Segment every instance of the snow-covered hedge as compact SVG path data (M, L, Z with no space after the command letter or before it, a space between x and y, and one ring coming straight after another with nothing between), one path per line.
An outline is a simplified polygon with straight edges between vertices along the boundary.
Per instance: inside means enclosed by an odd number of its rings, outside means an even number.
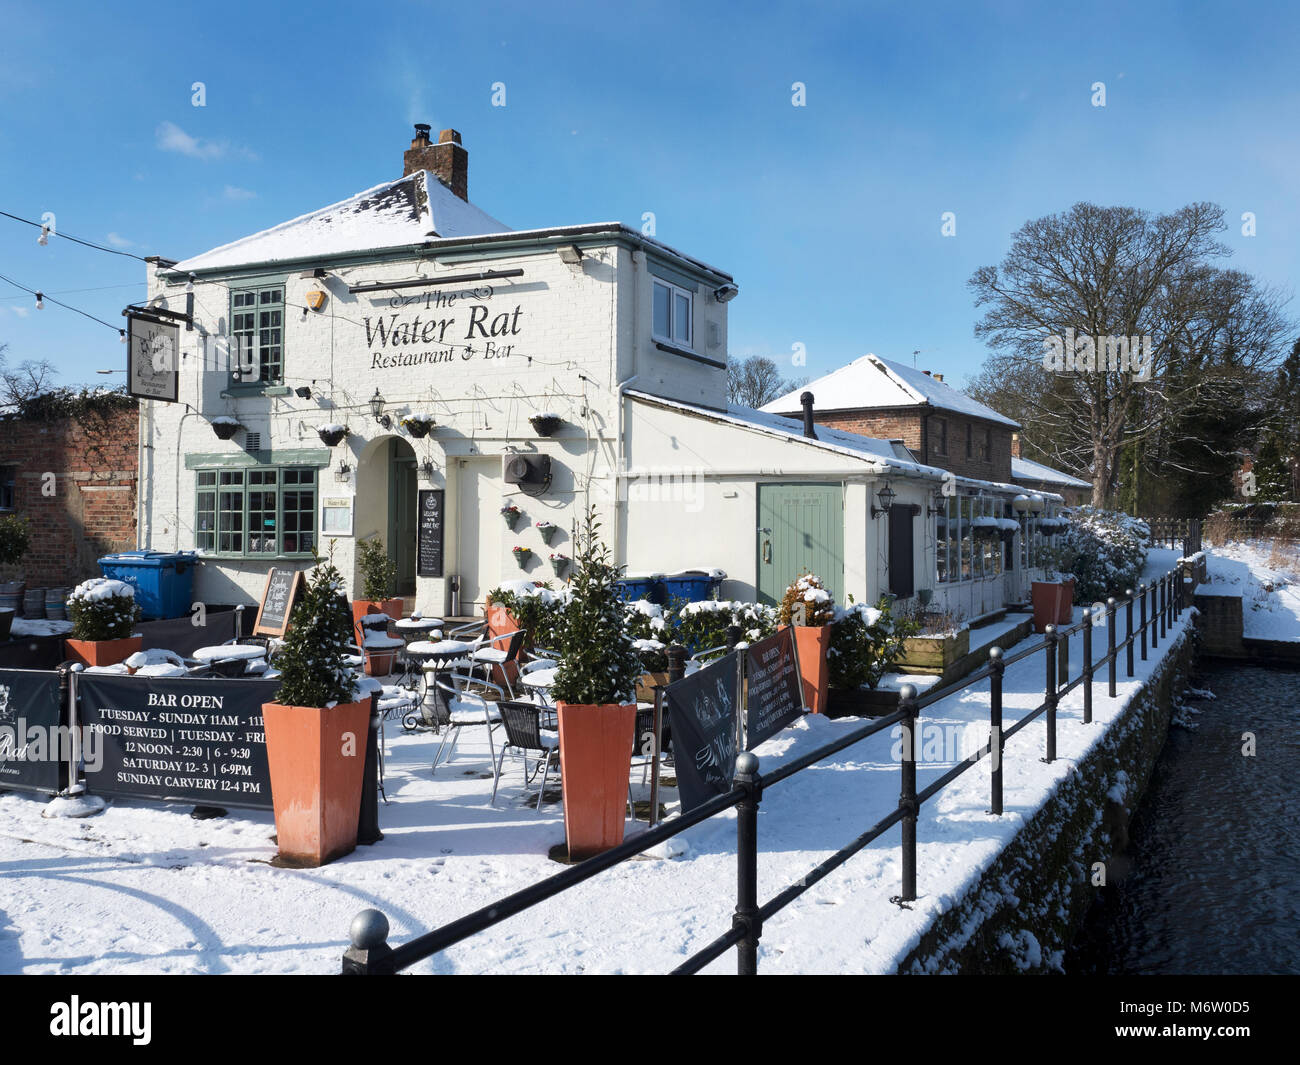
M678 639L693 651L701 651L727 644L727 628L735 624L742 629L742 640L752 643L776 632L779 622L777 608L760 604L737 601L710 601L689 603L678 612Z
M71 636L74 640L97 641L129 638L136 617L135 588L122 581L104 578L92 578L75 587L68 599L69 618L73 626Z
M874 689L892 662L902 650L904 640L918 631L919 624L912 618L892 615L889 598L883 597L876 609L860 603L836 608L832 626L828 660L831 688L854 690L866 686Z
M1126 589L1136 587L1144 567L1150 544L1150 531L1145 522L1126 514L1083 505L1072 512L1057 544L1064 557L1061 567L1076 578L1075 602L1100 602L1112 595L1120 598Z
M539 586L530 581L509 581L490 591L489 597L494 605L499 605L506 609L527 634L526 641L527 646L557 650L562 644L565 605L570 597L567 588L558 592L545 585Z

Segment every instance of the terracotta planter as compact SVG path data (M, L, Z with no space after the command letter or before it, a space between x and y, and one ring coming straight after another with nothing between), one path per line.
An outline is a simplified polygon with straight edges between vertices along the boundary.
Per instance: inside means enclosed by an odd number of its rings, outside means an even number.
M1062 590L1057 621L1057 625L1069 625L1073 619L1072 615L1074 599L1075 579L1071 577L1061 583Z
M398 598L393 598L380 601L364 600L351 601L354 632L362 617L369 614L378 612L386 614L393 620L401 620L404 600Z
M562 784L566 838L570 859L583 859L610 849L623 841L631 756L633 751L636 711L635 705L584 705L559 702L558 707Z
M385 651L364 651L365 663L364 670L367 675L375 677L382 677L387 676L393 672L397 654L396 651L383 650Z
M100 666L120 663L142 649L142 636L134 636L115 640L94 641L65 640L65 654L69 660L83 663L88 666Z
M516 631L521 627L518 622L506 607L491 603L490 598L485 605L485 615L487 619L487 631L490 636L496 636Z
M271 703L262 705L280 862L287 865L317 867L351 852L356 845L369 727L370 701L366 700L323 709L297 707Z
M829 683L828 652L831 636L831 626L803 626L797 625L792 628L795 636L800 674L803 682L805 706L811 713L824 713L827 706Z
M1043 634L1048 624L1056 625L1060 624L1063 602L1072 602L1072 590L1067 594L1066 586L1059 582L1033 581L1031 587L1033 610L1034 632Z

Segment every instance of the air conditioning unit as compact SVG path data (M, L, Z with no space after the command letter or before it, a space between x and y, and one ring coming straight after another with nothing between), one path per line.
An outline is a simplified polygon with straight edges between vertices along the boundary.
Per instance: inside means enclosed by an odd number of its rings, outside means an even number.
M502 465L503 480L508 484L524 486L545 486L551 481L551 460L549 455L510 453L503 456Z

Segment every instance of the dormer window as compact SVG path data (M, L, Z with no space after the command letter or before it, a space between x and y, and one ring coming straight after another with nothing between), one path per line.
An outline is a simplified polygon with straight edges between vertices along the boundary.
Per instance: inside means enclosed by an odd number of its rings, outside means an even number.
M655 339L689 348L693 341L693 293L668 282L656 279L653 283L653 333Z

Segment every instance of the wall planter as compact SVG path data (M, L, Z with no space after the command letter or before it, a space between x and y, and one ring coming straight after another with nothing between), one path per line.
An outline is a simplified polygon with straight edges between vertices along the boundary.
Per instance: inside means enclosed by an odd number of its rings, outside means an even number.
M529 559L533 556L531 551L528 547L517 546L511 550L518 565L521 570L526 569Z
M565 572L571 563L570 557L560 554L551 554L550 561L553 571L557 577L563 577Z
M230 440L240 429L245 428L236 419L227 417L212 418L210 423L216 436L222 440Z
M142 650L142 637L138 635L120 639L87 641L68 639L64 640L66 659L90 666L112 665L123 662L127 658Z
M547 411L530 416L530 423L539 436L548 437L553 435L563 423L559 415Z
M1073 585L1055 581L1032 581L1031 587L1034 627L1035 633L1044 633L1048 624L1057 625L1061 624L1063 615L1068 619L1072 610L1073 598Z
M963 628L955 633L939 635L910 637L905 639L902 653L892 661L903 672L942 675L954 664L969 653L970 629Z
M536 525L546 545L551 545L558 528L554 523L547 521L539 521Z
M370 700L319 709L269 703L262 705L280 864L302 867L317 867L351 852L356 847L366 748L369 735Z
M418 439L426 437L432 429L435 423L432 417L421 414L413 414L401 420L401 426L406 429L410 436Z
M620 844L623 840L631 758L634 741L636 705L590 705L559 702L558 707L562 785L566 839L570 859L579 860L593 856Z
M793 629L796 641L799 669L803 684L805 705L810 712L823 714L826 710L829 687L829 669L827 655L830 644L832 625L818 626L794 625Z
M518 507L512 505L508 505L501 508L500 512L509 530L514 531L519 520L522 515Z
M316 429L321 440L326 446L333 447L340 443L349 433L348 427L340 425L323 425Z

